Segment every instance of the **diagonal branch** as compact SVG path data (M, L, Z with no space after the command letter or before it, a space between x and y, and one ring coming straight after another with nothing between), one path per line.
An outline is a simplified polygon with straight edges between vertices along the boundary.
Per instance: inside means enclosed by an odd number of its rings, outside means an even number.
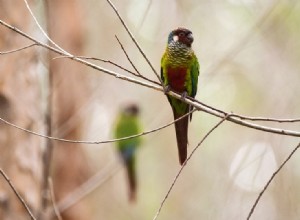
M57 48L63 52L68 55L72 55L66 51L54 42L47 34L43 29L37 20L30 7L27 1L28 0L24 0L24 2L28 10L35 22L38 27L42 33L48 40L50 42Z
M55 200L54 190L52 178L50 177L49 176L48 181L50 183L48 183L50 191L50 194L52 205L54 211L55 217L56 215L57 220L63 220L60 214L60 212L57 207Z
M115 37L120 46L126 57L129 62L134 69L136 71L137 75L141 75L141 74L131 60L124 47L123 44L122 44L116 34Z
M62 51L44 43L21 31L21 30L15 27L10 25L4 21L0 20L0 24L19 34L28 39L36 43L40 46L53 52L59 55L64 56L70 59L78 62L90 67L94 69L115 77L119 79L125 80L131 82L150 88L160 91L164 91L163 90L161 86L155 86L151 84L137 80L131 77L127 77L118 73L115 72L99 66L84 60L76 57L77 56L67 54Z
M106 166L93 176L89 178L89 179L60 201L58 202L57 207L60 213L64 212L65 211L77 203L88 195L111 178L122 168L121 164L118 164L114 162L112 162L106 165ZM52 217L53 215L55 213L52 213Z
M175 177L169 189L161 203L161 204L156 214L153 219L154 220L156 220L158 217L170 193L178 179L183 170L187 163L189 161L196 151L200 146L214 130L222 124L230 115L226 115L222 120L217 123L214 127L207 132L207 133L201 140L197 145L192 151L188 158L186 160L182 165Z
M139 32L143 26L146 19L148 15L152 4L152 0L149 0L146 10L138 27L137 28L137 32Z
M247 217L247 220L249 220L251 217L256 207L262 196L265 192L275 177L285 165L291 158L294 154L300 147L300 142L288 156L275 172L274 172L269 180L266 184L263 189L259 194L259 195L256 200L251 209Z
M263 121L270 122L285 123L289 123L300 122L300 118L288 119L287 118L285 119L270 118L262 117L255 117L245 116L237 114L232 113L232 117L236 117L243 120L256 121Z
M52 51L60 55L68 57L70 59L90 67L94 69L105 73L115 77L119 79L127 81L147 87L164 93L162 86L155 85L135 79L131 77L128 77L107 69L71 55L71 56L55 48L43 43L23 32L17 28L8 24L0 19L0 24L10 29L15 32L16 32L28 39L36 43L40 46ZM260 125L248 122L241 119L235 116L235 117L227 117L227 120L240 125L254 129L277 134L291 136L300 137L300 132L298 131L287 130L265 126ZM184 102L193 106L197 109L220 118L225 117L228 113L207 105L201 102L190 97L182 98L181 95L171 91L167 93L167 94L175 98L180 99Z
M112 8L115 12L119 19L129 35L132 40L148 64L151 68L154 73L157 77L161 84L162 86L163 84L161 80L161 79L153 66L150 61L147 57L145 53L143 51L138 43L129 29L124 21L116 8L113 3L109 0L107 0L107 1Z
M202 143L220 124L227 120L237 124L259 130L284 135L300 137L300 132L281 129L271 127L263 126L245 121L245 120L258 121L270 121L282 123L283 122L299 122L300 119L280 119L244 116L236 114L230 114L202 103L189 97L188 97L182 101L194 106L197 109L223 119L220 122L208 132L198 145L194 149L186 161L182 166L175 178L156 215L154 219L157 218L165 202L187 162ZM5 26L34 42L33 44L19 49L0 53L0 55L16 52L36 45L43 47L56 53L80 63L118 78L124 80L154 89L154 90L163 91L162 86L153 85L157 82L151 81L152 84L140 81L133 78L124 76L110 70L101 67L91 63L78 57L76 57L64 50L51 40L41 27L32 12L26 0L24 1L28 9L39 28L42 32L55 47L44 44L33 38L16 28L0 20L0 24ZM161 80L151 63L137 42L113 4L110 0L107 0L110 5L116 13L122 24L139 50L161 83ZM285 161L281 165L276 172L274 172L271 178L267 183L263 190L259 195L249 214L247 219L250 219L253 212L261 197L268 187L271 182L300 146L300 143L291 153ZM55 140L77 143L88 143L81 141L76 141L61 139L39 134L17 126L0 118L0 120L3 122L14 127L32 134ZM3 171L0 169L1 173L13 189L22 203L21 197L19 198L18 194ZM181 98L180 94L169 92L168 94L176 98ZM101 142L92 142L95 144L118 141L118 139ZM238 51L234 50L229 55L229 57L233 57ZM142 76L137 70L132 63L138 74ZM132 137L127 137L123 139L134 138ZM146 77L142 78L149 81ZM159 130L162 128L153 130L154 131ZM270 12L274 9L271 7ZM30 210L28 209L29 214L31 214ZM143 133L138 135L145 135Z
M214 76L220 68L224 66L228 60L232 60L241 50L249 41L256 29L260 28L266 21L274 10L278 5L280 1L281 0L276 0L271 4L269 8L267 8L263 14L259 17L253 25L244 36L243 38L238 41L235 42L235 43L230 49L216 64L211 67L209 71L207 71L207 75L212 76Z
M4 119L0 117L0 121L19 130L29 133L33 135L52 140L70 143L81 144L97 144L110 143L125 140L135 138L137 137L146 135L163 129L169 126L182 119L183 118L187 117L195 111L197 110L195 109L193 109L193 110L189 112L175 120L170 122L170 123L164 125L148 131L143 132L139 134L129 136L121 138L114 139L101 141L90 141L76 140L72 140L54 137L42 134L23 128L12 123L7 121Z
M37 43L33 43L33 44L28 45L20 48L7 51L6 51L1 52L0 50L0 55L4 55L12 53L18 52L22 50L24 50L31 47L39 45Z
M106 63L108 63L125 71L126 72L127 72L135 76L139 76L137 74L122 66L118 64L117 63L110 60L107 60L99 58L94 57L82 56L74 56L81 59L90 60L100 61ZM54 57L53 60L64 58L69 58L69 56L56 56L58 57Z
M149 79L142 75L138 70L134 64L131 60L125 49L123 45L120 41L116 35L115 36L118 42L121 47L121 48L125 55L127 59L130 63L131 65L135 70L137 74L132 74L143 79L152 83L156 84L157 85L161 85L155 81Z
M10 187L18 198L20 202L21 202L23 206L26 210L32 220L36 220L37 219L33 216L32 212L24 200L18 192L14 186L9 178L1 168L0 169L0 174L4 177L6 181L9 185Z

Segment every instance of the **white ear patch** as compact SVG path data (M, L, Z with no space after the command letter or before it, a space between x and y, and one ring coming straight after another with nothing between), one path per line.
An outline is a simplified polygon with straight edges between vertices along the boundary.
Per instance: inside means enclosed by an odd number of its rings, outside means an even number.
M179 37L175 35L174 37L173 35L173 41L177 42L179 38Z

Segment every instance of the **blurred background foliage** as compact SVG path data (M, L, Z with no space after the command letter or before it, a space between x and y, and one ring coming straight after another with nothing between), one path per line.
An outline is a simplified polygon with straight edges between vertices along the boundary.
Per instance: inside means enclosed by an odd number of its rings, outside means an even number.
M197 99L205 103L226 111L245 115L281 118L297 118L300 114L299 93L300 43L300 5L298 0L229 0L225 1L187 0L125 0L113 2L156 69L160 71L160 58L164 51L168 34L172 29L182 26L192 29L195 40L193 46L201 64ZM159 219L221 219L245 219L259 193L272 174L297 144L299 139L262 132L226 122L209 137L198 150L187 165L166 202ZM82 202L89 203L93 219L152 219L179 169L174 127L172 126L158 132L144 136L143 147L138 151L137 164L139 186L136 204L128 203L126 179L124 170L119 171L102 184ZM164 125L173 119L167 99L162 93L112 77L89 68L84 68L84 74L88 75L91 90L86 98L87 102L77 109L72 126L76 126L76 118L83 118L85 122L83 140L104 140L112 138L112 131L116 116L121 106L129 102L136 102L141 108L141 116L145 131ZM114 36L118 36L139 71L149 78L156 80L155 76L136 48L115 14L106 1L92 0L81 1L76 0L82 9L84 30L84 55L110 60L132 69ZM300 172L299 165L300 157L297 153L278 175L265 193L255 211L253 219L298 219L300 212ZM96 145L83 145L88 155L88 163L92 166L95 173L106 169L109 163L118 160L114 143ZM189 153L193 149L206 133L219 119L202 112L195 112L189 130ZM287 124L262 122L259 124L295 130L299 130L299 123ZM35 12L43 19L42 1L35 1ZM124 74L129 75L106 63L100 65ZM60 58L54 62L67 62Z

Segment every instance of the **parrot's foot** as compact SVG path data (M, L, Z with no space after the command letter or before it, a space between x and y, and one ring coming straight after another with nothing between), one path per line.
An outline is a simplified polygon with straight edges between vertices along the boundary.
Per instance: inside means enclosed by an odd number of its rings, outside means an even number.
M163 87L164 93L166 96L167 94L171 89L170 85L167 85Z
M187 96L188 95L186 91L184 91L181 95L181 99L184 100Z

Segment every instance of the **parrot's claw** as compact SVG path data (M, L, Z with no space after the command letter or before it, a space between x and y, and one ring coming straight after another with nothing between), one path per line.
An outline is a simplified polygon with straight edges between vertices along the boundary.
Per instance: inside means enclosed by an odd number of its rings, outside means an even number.
M184 100L187 96L188 95L186 91L184 91L181 95L181 99Z
M166 96L167 94L171 89L170 85L167 85L163 87L164 93Z

